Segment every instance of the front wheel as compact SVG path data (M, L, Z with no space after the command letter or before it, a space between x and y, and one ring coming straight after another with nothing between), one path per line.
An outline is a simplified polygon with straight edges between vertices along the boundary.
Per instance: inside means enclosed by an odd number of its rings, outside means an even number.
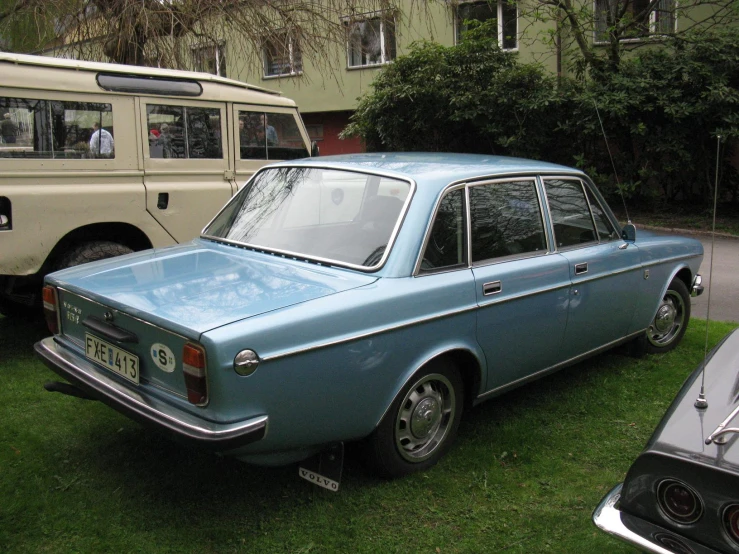
M645 336L642 342L645 353L663 353L674 349L680 342L686 330L690 317L691 309L690 298L687 287L683 281L676 277L671 282L660 303L656 313L646 332Z
M369 462L378 473L386 477L395 478L431 467L446 453L455 439L461 416L463 400L463 385L457 369L452 363L446 360L435 360L417 372L399 393L375 431L367 440Z

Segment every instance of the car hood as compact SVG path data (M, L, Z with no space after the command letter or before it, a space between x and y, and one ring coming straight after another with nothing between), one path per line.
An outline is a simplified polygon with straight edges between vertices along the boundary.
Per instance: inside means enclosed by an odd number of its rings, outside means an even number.
M47 280L75 294L117 309L139 318L191 336L194 332L198 334L233 322L372 283L376 277L338 268L334 268L198 239L189 244L142 252L67 269L50 275Z
M726 336L718 346L710 353L705 362L705 395L708 405L704 410L694 407L701 390L701 364L687 380L647 445L645 452L659 453L734 472L739 472L739 435L728 435L728 443L722 446L704 443L710 434L739 406L739 328ZM726 427L739 428L739 414Z

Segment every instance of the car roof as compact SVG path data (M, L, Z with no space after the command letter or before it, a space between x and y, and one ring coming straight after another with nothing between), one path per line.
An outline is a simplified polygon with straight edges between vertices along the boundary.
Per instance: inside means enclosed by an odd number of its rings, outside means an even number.
M372 153L329 156L280 163L274 165L300 165L380 173L403 179L410 179L426 186L433 184L443 187L451 182L488 177L496 177L509 174L560 173L565 172L583 175L582 171L566 166L528 159L491 155L444 153L400 152L402 153Z
M259 92L279 97L282 93L277 91L207 73L199 72L139 66L100 62L92 62L82 60L12 53L0 52L0 62L6 62L16 65L40 66L52 68L79 71L114 73L126 75L137 75L147 77L163 77L197 80L203 82L211 82Z

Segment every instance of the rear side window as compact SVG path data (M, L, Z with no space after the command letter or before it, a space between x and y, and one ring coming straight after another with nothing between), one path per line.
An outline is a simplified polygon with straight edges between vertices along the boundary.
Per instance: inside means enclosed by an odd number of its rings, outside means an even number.
M473 263L492 259L547 251L547 246L541 211L534 180L518 180L480 185L470 187L470 202L472 259Z
M80 102L0 97L0 158L75 159L115 158L115 138L112 105L104 103Z
M289 160L307 157L308 153L299 130L295 117L291 114L271 113L248 111L238 111L239 137L239 147L240 159L245 160L252 159Z
M221 135L221 113L219 109L215 108L157 105L147 105L147 124L149 135L150 158L209 159L223 159L223 153Z
M457 189L449 193L441 200L427 243L420 269L422 273L431 272L441 269L449 269L455 267L466 266L465 222L464 215L464 189Z

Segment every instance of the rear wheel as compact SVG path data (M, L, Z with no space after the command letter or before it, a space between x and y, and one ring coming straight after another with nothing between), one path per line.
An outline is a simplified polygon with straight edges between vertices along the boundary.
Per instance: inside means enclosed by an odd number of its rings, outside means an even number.
M671 282L660 303L656 313L644 336L639 338L636 345L637 353L665 353L675 348L683 338L690 318L691 309L690 298L687 287L683 281L676 277Z
M94 261L131 253L134 251L131 248L111 241L92 241L78 245L65 253L55 265L55 270L63 269Z
M375 431L367 440L368 461L379 474L393 478L432 467L448 451L456 436L461 416L463 401L463 385L457 369L451 362L442 359L433 361L416 373L399 393Z

